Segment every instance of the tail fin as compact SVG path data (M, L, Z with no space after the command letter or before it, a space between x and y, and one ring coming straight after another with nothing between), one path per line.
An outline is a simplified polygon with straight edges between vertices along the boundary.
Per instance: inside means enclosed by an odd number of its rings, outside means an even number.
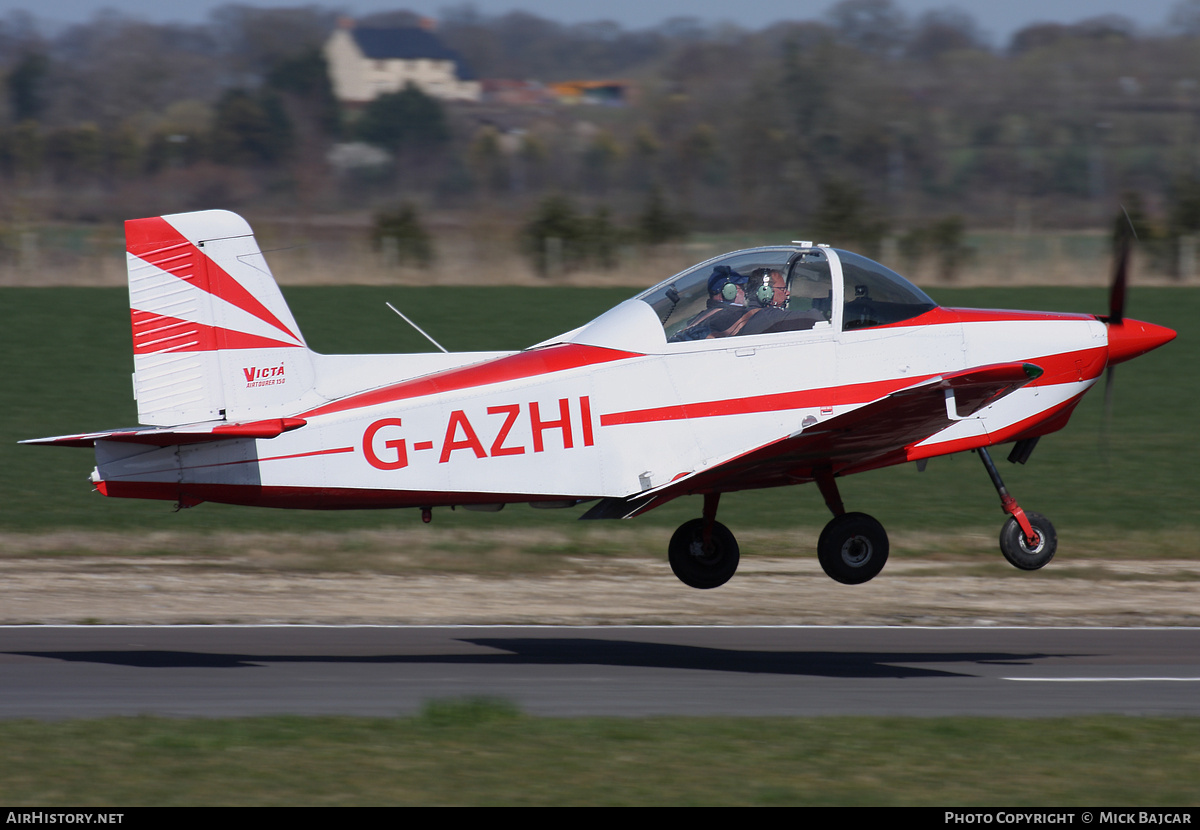
M168 426L214 420L262 419L293 414L314 385L314 360L244 218L225 211L205 211L126 221L127 259L135 362L134 383L140 423Z

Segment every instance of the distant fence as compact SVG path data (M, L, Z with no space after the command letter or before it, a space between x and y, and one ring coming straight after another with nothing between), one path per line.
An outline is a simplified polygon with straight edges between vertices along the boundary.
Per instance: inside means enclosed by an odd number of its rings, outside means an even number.
M403 284L410 285L545 284L649 286L705 259L739 248L790 243L786 234L695 234L689 241L650 248L627 246L620 249L614 269L556 273L548 278L539 277L507 228L477 229L466 227L433 230L435 258L427 268L398 264L387 248L372 247L369 227L351 222L311 223L254 220L257 238L277 279L284 284ZM966 255L951 285L1104 285L1110 280L1112 265L1109 238L1101 232L1026 233L978 232L965 235ZM0 226L0 285L46 286L65 285L124 285L125 277L124 239L120 227L46 225L34 227ZM1178 241L1138 246L1134 256L1134 278L1148 282L1200 283L1200 256L1197 236ZM902 258L897 238L885 239L879 260L922 285L945 284L933 255L914 263Z

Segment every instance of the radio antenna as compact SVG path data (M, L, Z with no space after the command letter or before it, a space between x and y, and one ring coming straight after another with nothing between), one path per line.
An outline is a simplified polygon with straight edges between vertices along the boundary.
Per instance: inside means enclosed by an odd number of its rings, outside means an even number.
M450 353L442 345L389 302L385 302L388 308L394 312L417 331L427 339L443 353Z

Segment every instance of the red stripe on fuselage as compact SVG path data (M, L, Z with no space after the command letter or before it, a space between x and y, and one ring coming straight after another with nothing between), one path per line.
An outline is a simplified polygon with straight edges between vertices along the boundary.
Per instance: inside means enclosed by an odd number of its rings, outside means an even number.
M1056 385L1064 383L1081 382L1096 379L1103 371L1107 361L1107 347L1095 347L1036 358L1031 358L1027 362L1034 363L1043 369L1043 375L1027 385L1031 387Z
M258 460L262 462L285 460L310 457L315 456L346 453L355 451L355 447L351 446L318 450L278 456L272 456L264 457Z
M837 387L829 387L758 396L691 403L605 414L600 417L601 427L639 423L744 414L846 404L865 403L935 376L933 374L914 378L910 377Z
M966 323L989 322L1039 321L1074 321L1095 322L1096 318L1092 315L1072 312L1056 312L961 308L942 308L937 310L955 319L935 322L955 322ZM923 315L919 320L926 320Z
M317 456L348 453L356 451L354 446L324 449L276 456L268 456L211 463L207 464L195 464L184 466L184 470L192 470L249 464L258 464L267 462L297 459Z
M869 332L881 329L914 328L919 327L984 322L1045 321L1093 321L1097 319L1093 315L1065 312L1047 312L994 309L946 308L938 306L916 317L892 323L872 326L861 329L852 329L847 333Z
M916 329L921 326L952 325L962 323L1025 323L1025 321L1060 321L1079 320L1091 321L1095 319L1092 314L1081 314L1073 312L1045 312L1013 311L1007 308L944 308L938 306L916 317L876 326L871 326L866 329L853 329L846 333L870 332L885 329Z
M252 294L227 272L162 217L126 221L125 227L128 252L174 276L245 311L298 341L303 339L284 324Z
M310 418L441 393L491 385L508 381L529 378L576 368L643 356L636 353L576 344L563 344L531 350L469 366L446 370L422 377L401 382L344 398L297 415L300 418Z

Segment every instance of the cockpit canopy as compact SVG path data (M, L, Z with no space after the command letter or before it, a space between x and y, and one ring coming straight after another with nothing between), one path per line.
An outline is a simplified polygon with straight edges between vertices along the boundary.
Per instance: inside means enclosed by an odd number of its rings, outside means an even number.
M914 318L936 307L932 299L900 275L863 256L836 249L803 246L758 248L727 254L702 263L641 294L636 298L650 305L662 323L668 343L806 330L840 325L843 330L870 328Z

